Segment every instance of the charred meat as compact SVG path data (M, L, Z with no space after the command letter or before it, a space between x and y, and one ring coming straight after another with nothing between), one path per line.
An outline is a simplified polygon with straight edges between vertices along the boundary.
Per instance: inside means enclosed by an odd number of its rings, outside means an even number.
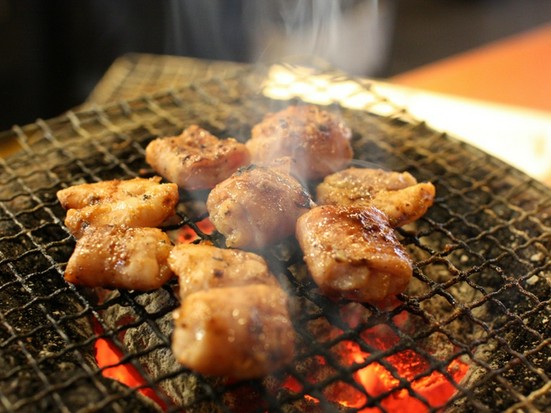
M388 217L391 227L399 227L413 222L422 217L433 204L435 193L435 186L431 183L420 183L403 189L394 191L382 191L376 194L372 200L371 205L382 211Z
M283 290L262 284L253 284L245 286L214 288L193 293L186 297L180 309L175 311L175 327L172 346L175 357L179 362L195 371L208 375L223 376L235 379L247 379L261 377L273 372L292 360L295 348L295 334L287 309L287 296Z
M88 228L77 242L75 249L68 262L64 275L66 280L74 284L89 287L118 288L147 291L159 288L171 278L173 274L168 265L168 258L172 245L167 235L158 228L132 228L121 226L96 226Z
M131 198L146 198L159 191L172 190L176 187L172 184L164 184L161 187L161 177L153 177L148 179L138 178L123 180L116 179L112 180L93 183L88 183L76 185L63 189L57 192L57 198L64 209L80 209L92 205L103 203L122 201L126 201Z
M206 205L212 222L216 229L226 237L226 245L230 247L250 249L262 248L272 243L294 234L296 219L311 207L311 199L299 182L291 176L278 169L262 167L252 165L238 171L229 178L216 186L209 194Z
M181 244L174 247L170 254L168 262L173 272L179 276L180 296L183 302L187 296L194 292L214 288L255 284L262 284L278 286L276 279L270 271L264 259L257 254L235 249L224 249L204 244Z
M295 346L295 334L288 314L287 297L262 257L250 252L228 249L222 249L209 245L182 244L174 248L170 254L169 265L178 276L182 306L174 312L175 324L172 347L176 358L184 365L203 374L245 379L263 376L281 367L293 358Z
M384 213L373 207L342 207L331 205L323 205L312 209L298 219L296 232L298 241L304 254L304 260L313 279L323 293L336 298L345 298L362 302L378 302L390 296L403 292L412 277L412 261L397 238Z
M77 185L58 191L57 196L62 206L68 209L65 221L65 225L76 238L80 237L85 229L90 226L119 225L133 227L156 227L175 214L176 207L179 197L177 185L172 183L162 184L159 177L149 179L139 178L128 180L115 180Z
M318 179L345 167L352 158L353 152L351 145L351 131L338 116L312 105L289 106L281 111L267 115L261 122L253 127L251 138L246 144L252 156L252 162L261 165L268 165L275 159L286 156L296 160L293 173L302 179Z
M149 143L146 149L146 160L156 172L168 180L175 183L181 188L186 190L209 189L228 177L240 167L249 163L250 159L249 152L245 145L232 138L220 139L195 124L186 129L178 136L158 138Z
M429 207L432 206L435 194L435 189L433 183L418 183L412 175L406 172L385 171L380 169L356 168L349 168L327 176L317 187L317 203L322 204L328 204L346 206L374 206L386 214L392 227L397 227L415 221L425 214Z

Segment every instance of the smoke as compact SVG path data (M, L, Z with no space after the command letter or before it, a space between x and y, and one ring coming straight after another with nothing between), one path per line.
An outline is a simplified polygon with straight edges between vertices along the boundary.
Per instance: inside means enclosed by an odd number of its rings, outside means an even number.
M328 64L355 75L371 75L379 73L384 66L391 38L394 9L394 0L218 0L200 1L170 0L167 8L168 27L166 53L186 55L215 59L255 62L274 62L289 61L309 65Z
M271 9L268 13L257 10L259 17L257 21L251 57L253 61L261 60L276 61L294 59L301 63L319 64L323 62L355 75L370 75L380 72L385 61L389 43L392 24L392 2L376 0L299 0L295 1L285 0L276 0L271 2Z

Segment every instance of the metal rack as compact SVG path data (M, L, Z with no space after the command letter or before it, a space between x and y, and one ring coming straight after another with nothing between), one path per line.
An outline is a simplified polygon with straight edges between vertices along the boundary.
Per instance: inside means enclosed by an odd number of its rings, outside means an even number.
M178 304L173 281L155 293L91 291L68 285L61 276L75 243L63 225L65 213L55 199L56 190L78 183L139 176L148 170L143 150L153 138L174 133L195 122L221 137L232 136L245 142L252 126L268 112L303 101L271 99L260 93L270 71L243 65L199 62L193 69L158 69L132 58L136 64L106 75L115 87L99 86L89 104L59 117L15 128L2 134L17 141L22 150L7 158L0 158L0 406L3 411L155 411L158 405L140 393L141 388L153 389L165 411L360 411L373 406L387 412L384 399L403 389L429 410L436 410L412 384L436 371L447 377L456 392L443 406L446 411L544 411L551 403L550 297L551 193L548 188L489 155L427 127L374 92L369 84L329 71L321 73L331 82L314 85L317 91L353 80L369 98L364 109L343 107L338 101L327 102L326 109L339 112L354 132L353 143L356 159L394 170L408 171L420 181L431 180L437 188L437 200L427 215L413 226L400 229L399 236L415 260L413 285L388 308L326 300L304 274L303 264L292 243L265 251L270 260L285 269L277 276L293 299L300 342L295 365L265 379L236 383L200 376L179 365L168 363L166 368L151 367L159 358L170 357L170 315ZM99 338L109 340L122 354L121 364L131 365L144 380L138 387L128 387L105 377L95 361L95 344ZM353 379L360 370L375 363L385 366L397 383L393 390L371 395ZM412 350L427 364L412 377L403 375L390 360ZM201 199L183 191L180 211L192 226L204 217ZM335 388L357 392L361 407L344 407L331 397ZM344 362L342 350L352 342L368 355L362 362ZM371 339L378 326L384 326L395 339L382 348ZM456 382L447 367L454 361L467 364L469 373ZM135 83L130 76L152 92L135 97L125 96ZM284 66L307 83L311 77L290 65ZM198 69L209 76L186 83ZM295 389L281 387L288 380L299 384ZM361 314L357 322L351 324L348 313ZM183 61L167 58L168 65ZM384 106L385 116L377 107Z

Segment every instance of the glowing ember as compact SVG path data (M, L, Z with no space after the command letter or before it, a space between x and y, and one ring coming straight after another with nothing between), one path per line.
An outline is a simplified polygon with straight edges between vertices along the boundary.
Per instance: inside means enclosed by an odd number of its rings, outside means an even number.
M196 231L189 225L186 225L179 230L178 239L178 243L191 243L196 240L200 238ZM207 235L211 234L214 230L214 226L208 218L206 218L196 223L197 227L202 233Z
M369 354L361 350L357 342L345 341L337 346L336 355L343 364L352 368L365 365L355 371L354 379L366 392L361 392L353 386L342 382L336 382L325 388L323 392L327 399L355 409L362 413L378 413L382 411L389 412L407 412L422 413L445 405L456 392L456 386L465 376L468 371L468 365L458 359L454 359L440 370L419 353L410 349L397 352L377 362L366 364ZM383 351L391 348L399 342L399 338L395 331L385 325L380 325L364 331L361 335L363 340L371 346ZM296 379L290 378L285 381L284 386L294 392L303 392L303 387ZM407 313L401 313L394 318L394 324L401 327L407 324ZM372 399L378 398L377 407L366 407L368 400L366 394ZM321 358L317 359L318 366L325 366L325 361ZM307 399L316 400L307 394ZM335 335L342 334L336 331Z
M97 364L102 370L102 374L106 377L116 380L125 385L132 388L137 388L141 393L150 398L163 408L164 404L153 389L147 387L147 383L137 370L130 363L121 363L123 355L121 351L114 344L111 340L101 338L95 341L96 358ZM197 233L191 226L187 225L179 229L177 242L182 243L191 243L201 237ZM214 227L208 218L206 218L196 223L198 230L205 234L210 234L214 231ZM96 328L100 334L101 330L99 325Z
M137 370L129 363L122 363L123 353L111 340L100 338L95 341L96 361L98 366L101 370L103 376L117 381L131 388L136 388L141 393L155 401L160 406L164 409L164 404L155 391L147 386L147 383ZM180 229L178 233L177 242L182 243L190 243L200 238L197 232L189 224ZM198 230L207 235L213 233L214 227L208 218L206 218L196 223ZM101 334L102 330L100 326L96 325L97 334Z
M388 369L381 364L376 362L370 364L356 372L355 378L364 388L369 395L373 397L388 394L381 400L380 404L387 412L425 412L431 408L443 406L455 393L456 387L440 371L432 370L430 364L420 355L412 350L405 350L385 359L396 371L397 376L406 380L416 396L412 395ZM459 383L468 371L468 366L455 358L445 369L455 383ZM356 353L352 353L357 362L362 362L368 355L358 349ZM367 408L360 411L364 413L379 412L380 408ZM353 407L361 407L362 403ZM426 404L420 400L425 399Z
M398 412L407 412L422 413L445 405L457 390L455 385L463 379L468 371L468 365L455 358L446 366L439 369L431 364L425 357L411 349L396 352L382 360L365 365L370 354L362 351L357 343L350 341L342 341L337 347L337 356L342 364L352 368L362 366L355 371L353 378L363 391L347 383L339 381L330 384L324 388L323 394L329 400L354 409L361 413ZM135 368L130 363L121 363L122 353L110 340L98 339L95 345L97 362L105 377L111 378L139 391L165 408L163 403L153 389L147 387L147 383ZM378 325L362 332L361 337L367 344L382 351L390 349L400 341L396 331L386 325ZM187 225L178 230L177 243L192 243L201 237L191 225ZM300 393L305 392L302 383L289 376L282 385L293 392ZM215 230L208 217L196 223L199 232L208 236ZM408 314L403 312L393 318L394 328L407 329ZM356 327L360 320L359 315L349 311L346 316L351 327ZM315 357L316 363L321 367L327 367L328 371L332 371L322 357ZM368 403L368 398L378 400L377 407L365 407ZM316 398L307 394L303 397L310 402L319 402ZM331 331L333 340L340 335L342 331ZM394 307L395 303L390 300L385 306L389 309ZM313 382L321 378L309 378Z
M146 382L140 374L131 364L127 363L121 364L122 356L122 352L109 340L100 338L95 341L96 361L104 377L115 380L131 388L137 388L139 392L153 400L162 408L164 408L164 404L153 389L146 387Z
M130 387L137 387L143 384L143 380L137 371L130 364L119 364L121 360L121 352L108 340L100 338L96 342L95 346L96 352L96 360L99 367L103 369L102 374L106 377L116 380Z

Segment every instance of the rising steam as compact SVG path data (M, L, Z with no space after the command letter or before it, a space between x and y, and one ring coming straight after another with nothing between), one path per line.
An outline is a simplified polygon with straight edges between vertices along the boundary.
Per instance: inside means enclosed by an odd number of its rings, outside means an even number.
M355 75L372 75L379 72L385 60L392 27L393 3L388 0L214 0L195 2L171 0L167 12L168 24L166 53L229 60L255 62L259 61L278 62L290 60L294 62L318 65L326 63Z

